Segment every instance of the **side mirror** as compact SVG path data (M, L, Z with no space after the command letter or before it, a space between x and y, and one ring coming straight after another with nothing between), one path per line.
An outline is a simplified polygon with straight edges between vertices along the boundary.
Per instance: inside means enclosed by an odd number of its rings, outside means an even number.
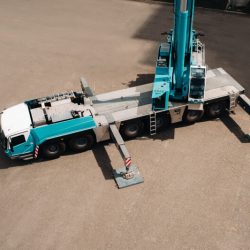
M8 138L8 142L10 147L11 152L14 152L13 143L12 145L11 138Z
M11 152L14 152L13 144L11 142L10 145Z

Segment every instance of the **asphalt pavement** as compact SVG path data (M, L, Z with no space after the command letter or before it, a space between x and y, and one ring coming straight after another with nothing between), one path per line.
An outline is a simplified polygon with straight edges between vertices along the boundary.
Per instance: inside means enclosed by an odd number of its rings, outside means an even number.
M250 119L239 106L235 115L221 119L200 122L190 126L178 125L169 127L166 131L152 138L145 136L126 143L133 160L138 165L145 180L143 184L120 190L116 186L112 176L112 168L120 167L122 162L114 144L108 143L98 145L91 151L79 154L67 154L56 160L24 163L9 160L1 154L0 163L0 249L163 249L250 249L250 148L243 138L245 133L250 133ZM80 90L79 77L84 76L97 94L137 85L152 81L157 48L162 37L160 33L171 27L172 13L171 5L155 4L121 0L57 0L51 1L19 0L1 1L0 14L0 109L4 108L31 98L44 96L66 90ZM211 68L222 67L243 85L250 95L249 75L250 63L249 56L250 20L248 15L196 8L195 29L205 32L206 53L207 64Z

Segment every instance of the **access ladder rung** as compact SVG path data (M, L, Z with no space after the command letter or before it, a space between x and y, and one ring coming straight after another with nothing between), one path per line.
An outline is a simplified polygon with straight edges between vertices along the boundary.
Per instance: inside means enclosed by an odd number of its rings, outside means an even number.
M236 93L232 92L229 92L229 101L230 99L229 110L231 112L233 112L236 107L237 96Z
M155 112L151 112L150 115L150 135L155 135L157 130L156 127L156 114Z

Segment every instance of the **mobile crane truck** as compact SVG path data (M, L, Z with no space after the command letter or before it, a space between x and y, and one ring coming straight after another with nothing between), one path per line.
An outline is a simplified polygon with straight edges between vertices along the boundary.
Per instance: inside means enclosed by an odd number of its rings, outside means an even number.
M84 78L81 78L81 91L77 92L73 91L30 100L6 109L1 113L0 124L0 141L6 155L12 159L37 159L40 155L49 159L58 158L68 148L76 152L81 152L91 149L97 143L112 139L116 144L124 161L124 167L114 170L114 177L119 188L125 187L143 182L143 178L138 169L132 162L131 157L126 147L123 139L131 139L137 137L145 127L150 131L150 135L154 135L159 131L164 128L167 123L177 123L183 121L190 123L194 123L200 120L205 112L211 118L219 117L225 112L233 112L238 101L249 113L250 101L244 94L244 88L226 72L221 68L208 70L205 63L205 48L199 39L200 34L193 30L194 6L196 0L176 0L174 6L175 20L173 29L166 33L166 41L160 45L156 63L156 69L154 83L139 86L98 95L94 95Z

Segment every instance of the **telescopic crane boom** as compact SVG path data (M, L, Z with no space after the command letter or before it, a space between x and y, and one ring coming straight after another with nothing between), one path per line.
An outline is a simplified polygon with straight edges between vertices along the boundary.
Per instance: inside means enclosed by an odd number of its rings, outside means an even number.
M156 71L153 90L152 94L153 110L164 110L168 109L169 103L169 99L175 101L188 102L191 104L195 104L197 109L202 109L203 107L206 75L205 56L205 50L203 45L198 38L199 34L193 29L193 21L195 0L175 0L174 9L175 19L174 24L174 28L167 33L167 41L161 44L159 50L156 66Z

